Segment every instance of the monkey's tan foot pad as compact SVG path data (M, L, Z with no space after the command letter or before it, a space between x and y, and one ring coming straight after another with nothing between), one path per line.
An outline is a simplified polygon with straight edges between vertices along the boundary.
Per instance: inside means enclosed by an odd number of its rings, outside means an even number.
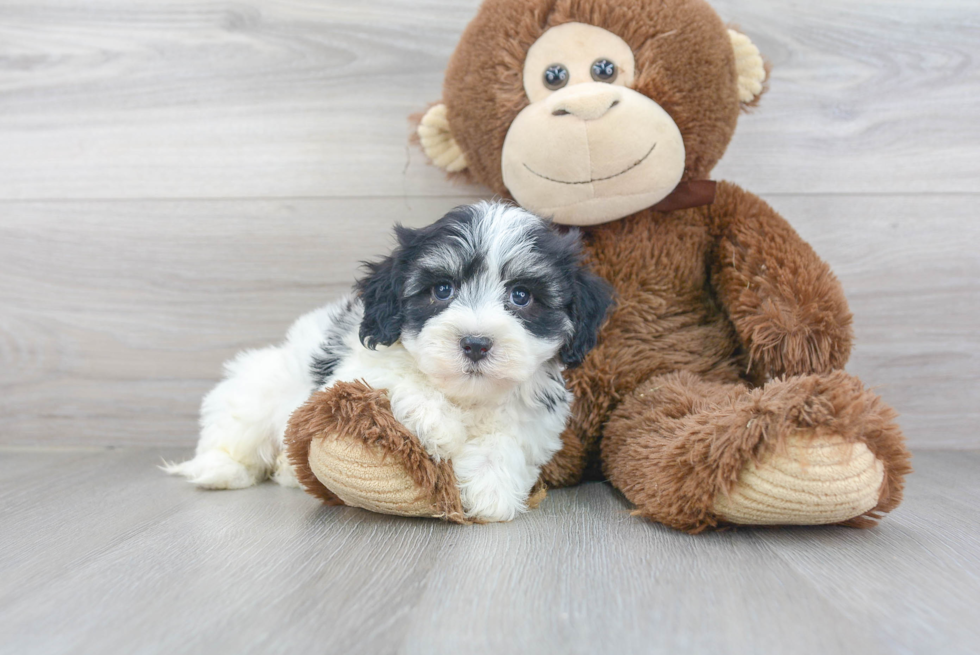
M445 513L438 500L435 490L419 485L407 470L403 462L380 449L357 441L327 437L313 440L310 445L309 464L312 471L319 481L342 500L344 504L380 513L404 516L433 517L444 517Z
M339 382L331 388L316 393L291 416L285 437L285 445L298 481L306 491L331 505L342 503L380 513L408 516L435 517L459 523L467 523L452 466L448 461L434 462L415 437L392 416L385 390L374 390L362 382Z
M840 523L860 516L876 508L885 475L883 463L862 443L847 442L837 434L824 434L810 430L801 430L786 438L785 443L756 462L751 462L741 471L737 482L728 495L720 494L714 500L714 511L719 518L729 523L749 525L816 525Z
M312 441L308 457L310 469L319 481L347 505L379 513L403 516L441 518L460 523L472 522L463 517L460 511L438 493L418 484L401 462L377 448L355 441L343 441L330 437ZM539 484L533 489L528 501L528 509L536 509L547 496L546 488Z

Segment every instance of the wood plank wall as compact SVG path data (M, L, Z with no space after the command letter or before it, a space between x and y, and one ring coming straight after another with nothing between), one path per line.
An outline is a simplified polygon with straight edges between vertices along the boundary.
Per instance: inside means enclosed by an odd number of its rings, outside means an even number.
M391 223L426 224L454 205L487 195L484 189L451 185L408 144L408 115L439 99L443 68L477 0L298 0L287 2L187 0L0 0L0 445L193 445L198 401L236 350L278 340L293 318L348 288L358 261L387 250ZM757 109L746 115L715 177L734 181L769 200L832 265L843 282L856 315L858 343L850 368L896 407L912 447L980 448L975 422L980 418L980 229L974 204L980 192L980 18L974 0L829 0L819 3L718 0L718 13L750 35L774 66L770 91Z

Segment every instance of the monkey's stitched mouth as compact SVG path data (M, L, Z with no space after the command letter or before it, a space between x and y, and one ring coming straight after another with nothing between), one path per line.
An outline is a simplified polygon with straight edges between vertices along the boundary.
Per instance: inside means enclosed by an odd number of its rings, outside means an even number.
M588 184L600 181L608 180L622 175L635 168L648 158L658 144L655 142L648 151L648 152L635 162L620 172L604 177L598 178L594 178L584 181L567 181L555 179L538 173L532 169L525 163L522 164L529 172L536 176L546 180L562 184L573 185Z

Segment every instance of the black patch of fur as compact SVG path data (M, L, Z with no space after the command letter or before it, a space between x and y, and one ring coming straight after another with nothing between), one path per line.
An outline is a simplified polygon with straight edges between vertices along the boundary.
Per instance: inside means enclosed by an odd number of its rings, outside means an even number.
M565 391L564 384L560 388L556 387L555 388L549 387L539 391L535 395L535 401L546 409L549 413L554 413L558 407L569 404Z
M364 315L359 332L360 341L373 350L378 344L388 346L399 339L403 328L418 330L426 320L446 307L449 303L439 303L430 297L428 287L408 299L403 298L404 283L410 267L421 257L427 244L447 238L459 233L459 225L471 223L474 219L473 208L459 206L431 225L418 229L412 229L396 224L395 233L399 244L390 256L379 262L363 264L368 274L354 285L364 304ZM436 274L432 284L447 278Z
M599 330L614 302L612 289L609 284L586 269L581 260L581 238L578 229L563 231L543 227L535 233L535 248L553 267L549 282L558 281L561 291L557 299L547 292L544 281L520 280L515 281L528 287L534 296L534 301L528 308L515 310L527 329L536 336L544 338L558 333L565 315L572 321L573 329L560 351L560 358L569 369L581 364L588 352L595 346Z
M588 353L596 345L599 331L606 318L607 313L614 303L612 288L606 281L581 267L575 272L572 296L567 310L575 331L560 350L560 357L568 368L573 368L581 364Z
M355 326L356 316L352 301L348 300L344 308L332 325L328 329L320 348L319 353L315 355L311 363L310 368L314 381L314 389L319 389L333 374L339 364L349 353L349 348L344 342L344 338Z
M400 300L403 279L398 275L399 252L397 248L394 254L378 263L364 263L369 275L358 281L355 286L361 297L364 307L364 313L359 332L359 338L366 347L373 349L379 344L388 346L394 343L400 336L403 319Z
M404 322L404 330L410 334L418 334L427 321L449 307L452 301L440 301L432 297L428 289L403 300Z
M485 270L487 265L484 255L481 253L475 253L473 257L466 264L463 270L459 283L462 283L470 280Z
M517 285L526 287L532 292L533 300L527 307L519 307L509 306L509 310L520 320L526 330L538 338L552 339L561 334L565 324L566 312L562 309L549 307L543 298L544 293L539 291L533 280L521 280Z

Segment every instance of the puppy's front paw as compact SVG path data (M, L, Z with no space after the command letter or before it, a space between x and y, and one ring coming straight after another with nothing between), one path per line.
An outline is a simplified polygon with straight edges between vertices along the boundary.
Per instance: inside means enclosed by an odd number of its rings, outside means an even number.
M465 443L467 435L466 430L461 422L450 419L446 419L439 424L433 425L426 430L420 430L416 435L423 446L433 459L438 462L444 459L450 459Z
M277 457L272 477L275 482L284 487L301 488L300 484L296 476L293 466L290 464L287 453L283 450Z
M529 474L530 467L526 466L521 453L505 449L468 448L453 459L453 467L456 474L462 503L466 516L476 521L491 522L511 521L519 514L527 510L527 501L530 489L536 478L536 474Z
M519 499L515 498L497 486L484 484L477 480L470 480L467 484L460 483L460 494L466 517L477 522L508 522L514 519L519 514L527 510L523 497Z
M466 443L467 431L459 415L459 410L446 401L441 396L424 398L407 394L391 393L391 406L394 417L413 433L431 457L438 462L445 459L451 459Z

